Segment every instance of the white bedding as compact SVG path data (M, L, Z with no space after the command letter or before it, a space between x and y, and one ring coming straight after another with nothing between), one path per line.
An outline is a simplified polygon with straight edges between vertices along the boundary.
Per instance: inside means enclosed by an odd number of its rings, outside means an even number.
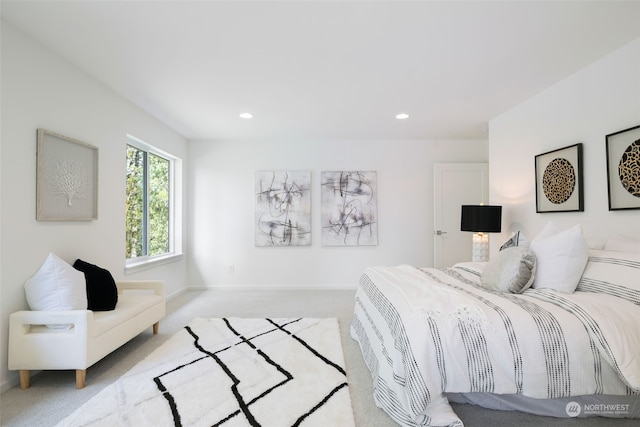
M365 361L373 376L375 401L395 420L404 426L437 426L462 425L442 393L471 393L516 394L538 399L548 399L587 395L607 395L640 396L640 306L630 301L604 294L587 292L564 294L548 289L530 289L521 294L507 294L488 291L480 286L481 264L463 263L447 269L419 269L409 266L367 268L363 274L357 292L351 335L360 345Z

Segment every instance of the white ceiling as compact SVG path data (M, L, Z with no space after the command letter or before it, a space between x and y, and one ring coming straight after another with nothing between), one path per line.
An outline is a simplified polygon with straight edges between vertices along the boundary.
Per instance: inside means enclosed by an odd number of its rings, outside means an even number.
M2 18L190 139L486 139L487 121L640 36L640 1L283 1L2 1ZM394 119L400 111L412 115L407 121ZM255 116L248 121L237 116L246 110Z

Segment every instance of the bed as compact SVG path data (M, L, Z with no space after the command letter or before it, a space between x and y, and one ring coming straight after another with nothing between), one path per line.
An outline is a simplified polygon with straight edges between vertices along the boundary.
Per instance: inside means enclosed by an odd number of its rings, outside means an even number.
M529 287L515 293L487 288L482 277L491 263L462 263L444 269L418 268L409 265L369 267L363 272L357 289L351 335L359 344L365 362L373 377L375 403L402 426L461 426L462 422L449 406L450 401L476 404L494 409L515 410L560 417L597 416L640 418L640 254L597 250L589 250L573 292L561 292L555 289Z

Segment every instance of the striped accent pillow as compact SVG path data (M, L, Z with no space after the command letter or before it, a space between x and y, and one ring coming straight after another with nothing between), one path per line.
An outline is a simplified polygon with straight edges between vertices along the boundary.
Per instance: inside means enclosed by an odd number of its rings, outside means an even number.
M636 305L640 305L640 253L634 253L610 251L590 250L587 265L576 289L578 291L604 293L619 297L628 300Z

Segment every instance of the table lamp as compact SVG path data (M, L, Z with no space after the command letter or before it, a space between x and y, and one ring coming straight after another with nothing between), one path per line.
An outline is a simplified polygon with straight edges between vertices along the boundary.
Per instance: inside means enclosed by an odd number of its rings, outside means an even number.
M474 232L473 237L473 242L472 261L477 262L488 261L489 257L489 237L487 233L497 232L501 232L501 222L502 206L486 205L462 205L461 222L461 231L469 231Z

